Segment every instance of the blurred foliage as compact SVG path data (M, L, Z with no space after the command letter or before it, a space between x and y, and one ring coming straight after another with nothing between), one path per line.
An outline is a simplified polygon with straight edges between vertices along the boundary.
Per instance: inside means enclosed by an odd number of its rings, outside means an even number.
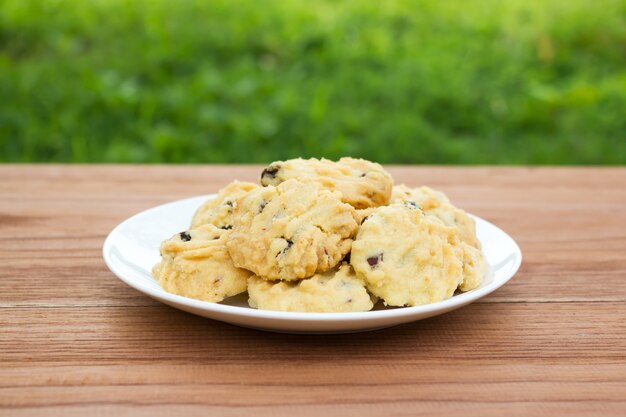
M626 164L626 1L471 0L460 2L413 1L259 1L0 0L0 161L141 162L262 162L298 156L361 156L381 162L409 163Z

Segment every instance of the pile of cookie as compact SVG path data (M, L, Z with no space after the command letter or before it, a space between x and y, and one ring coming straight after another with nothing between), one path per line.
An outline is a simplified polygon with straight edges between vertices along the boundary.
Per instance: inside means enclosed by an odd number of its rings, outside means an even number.
M309 312L346 312L371 310L379 299L387 306L413 306L435 302L451 297L455 291L467 291L480 286L486 271L486 264L476 237L474 221L468 214L452 205L444 194L427 187L413 188L393 184L393 178L379 164L360 159L342 158L336 162L324 159L298 159L274 162L262 172L260 184L234 181L197 210L188 229L163 242L160 248L162 259L153 269L153 275L167 292L215 303L248 290L250 306L257 309Z

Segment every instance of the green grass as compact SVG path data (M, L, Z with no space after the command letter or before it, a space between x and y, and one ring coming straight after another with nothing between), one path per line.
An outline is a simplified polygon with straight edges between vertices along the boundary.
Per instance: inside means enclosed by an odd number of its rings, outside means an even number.
M626 164L626 1L475 0L471 1L249 1L0 0L0 161L27 162L264 162L298 156L360 156L387 163L538 164Z

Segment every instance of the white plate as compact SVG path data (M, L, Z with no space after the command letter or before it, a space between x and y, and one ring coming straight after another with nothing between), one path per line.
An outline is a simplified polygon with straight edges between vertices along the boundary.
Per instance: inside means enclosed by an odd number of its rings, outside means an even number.
M506 283L518 270L522 257L520 249L513 239L503 231L489 222L475 216L477 235L483 246L483 251L490 268L483 284L475 290L455 295L450 299L422 306L398 308L387 308L380 306L369 312L335 313L303 313L256 310L248 307L245 294L231 298L220 304L196 300L168 293L161 288L151 275L151 267L160 260L159 246L162 241L187 228L195 209L215 194L176 201L146 210L124 221L111 232L104 243L103 257L110 270L128 285L157 300L176 308L205 317L241 326L273 331L299 333L334 333L363 331L383 328L442 314L466 305L487 295Z

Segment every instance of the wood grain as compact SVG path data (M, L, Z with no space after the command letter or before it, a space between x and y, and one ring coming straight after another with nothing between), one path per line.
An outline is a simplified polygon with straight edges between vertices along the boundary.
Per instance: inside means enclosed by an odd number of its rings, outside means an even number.
M351 335L313 336L273 334L244 329L187 314L155 302L126 286L107 270L99 254L106 234L122 220L139 211L170 200L214 192L233 179L256 181L260 166L126 166L0 165L0 364L0 416L169 415L358 415L437 416L626 415L626 168L518 168L388 167L398 183L427 184L445 191L455 203L503 228L519 242L525 258L519 274L506 286L475 304L442 316L381 331Z

